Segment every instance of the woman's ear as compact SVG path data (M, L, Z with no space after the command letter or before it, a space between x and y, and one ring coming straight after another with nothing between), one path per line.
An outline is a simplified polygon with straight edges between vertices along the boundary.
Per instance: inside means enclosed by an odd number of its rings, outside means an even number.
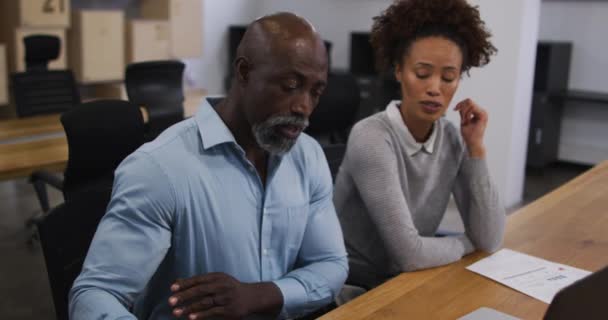
M397 82L401 83L402 79L402 65L400 64L396 64L394 68L394 75Z

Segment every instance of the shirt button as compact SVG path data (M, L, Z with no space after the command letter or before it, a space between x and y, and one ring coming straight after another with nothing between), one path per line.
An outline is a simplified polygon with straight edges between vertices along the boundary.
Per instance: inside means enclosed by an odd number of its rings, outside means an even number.
M267 249L263 249L263 255L268 255L268 250Z

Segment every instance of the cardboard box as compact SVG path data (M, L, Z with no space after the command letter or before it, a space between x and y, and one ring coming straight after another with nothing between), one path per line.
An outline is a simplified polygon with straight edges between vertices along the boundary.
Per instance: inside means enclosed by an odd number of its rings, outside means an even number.
M111 10L83 10L72 13L72 26L69 33L70 37L70 66L73 70L77 80L82 83L89 83L119 80L123 78L125 63L125 43L124 29L125 19L123 11Z
M6 46L0 43L0 105L6 105L9 101L8 86L7 73L8 75L7 69Z
M161 20L132 20L128 22L127 33L127 49L126 53L127 63L157 60L167 60L171 58L170 49L169 22Z
M8 22L11 27L58 27L67 28L70 24L70 0L0 0L0 8L1 18Z
M184 103L184 117L190 117L195 115L201 105L203 100L208 94L205 89L198 89L190 88L185 90L184 95L185 100Z
M67 69L67 55L66 32L64 28L37 28L21 27L14 30L14 35L12 41L12 46L8 48L8 55L11 62L9 68L12 72L22 72L26 70L25 53L25 46L22 38L32 35L51 35L59 37L61 43L60 48L60 53L58 59L50 61L48 67L51 69L56 70Z
M202 53L202 0L140 0L141 17L147 19L159 19L169 21L170 39L170 53L173 58L183 58L200 57Z

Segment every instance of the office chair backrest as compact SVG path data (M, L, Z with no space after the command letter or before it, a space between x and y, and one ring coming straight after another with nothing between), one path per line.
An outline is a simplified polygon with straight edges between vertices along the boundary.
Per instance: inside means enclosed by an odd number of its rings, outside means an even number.
M26 68L28 71L37 70L47 70L49 61L57 59L60 53L60 48L61 41L59 37L50 35L31 35L23 38L25 52Z
M15 73L11 75L11 86L16 108L16 112L19 117L24 117L42 114L63 112L80 103L80 97L73 74L68 70L49 71L47 67L49 61L57 59L60 53L60 40L57 36L45 35L32 35L24 38L26 72Z
M390 102L394 100L401 100L401 85L396 79L393 71L383 73L378 77L379 85L377 96L375 100L378 107L383 108Z
M105 179L111 188L114 171L123 159L144 143L144 126L142 114L138 107L130 102L118 100L99 100L85 103L63 114L61 120L67 136L69 154L64 183L64 196L67 201L75 194L85 189L88 184L101 179Z
M148 126L149 135L153 138L165 129L177 122L183 120L183 114L184 110L183 105L184 100L183 79L183 74L185 66L181 61L153 61L129 64L126 69L125 80L126 90L130 101L138 106L143 106L147 109L148 115Z
M59 113L70 109L74 106L80 104L80 96L72 72L67 70L55 70L51 71L43 70L34 70L24 72L11 74L11 87L15 103L16 111L18 117L24 117L52 113Z
M68 297L69 291L75 279L81 271L83 263L92 239L100 220L104 214L111 195L111 185L102 182L80 193L78 197L69 200L55 208L37 225L51 289L57 317L58 320L68 319Z
M337 133L343 136L341 140L345 140L345 134L349 127L352 126L360 103L360 90L355 77L350 74L345 73L343 74L328 74L327 87L320 99L316 108L310 117L310 125L307 130L308 133L315 137Z
M330 171L332 178L334 182L346 151L346 144L342 143L337 144L331 144L322 146Z

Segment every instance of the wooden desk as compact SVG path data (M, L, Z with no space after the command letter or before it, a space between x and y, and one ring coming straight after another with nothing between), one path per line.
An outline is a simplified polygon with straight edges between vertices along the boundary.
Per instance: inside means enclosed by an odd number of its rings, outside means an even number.
M60 114L50 114L52 115L33 116L35 117L0 120L0 143L7 140L22 138L28 138L41 135L58 133L56 134L63 133L63 128L60 122Z
M541 319L548 305L469 271L465 267L488 255L483 253L475 253L452 265L422 271L402 274L321 318L326 320L335 319L456 319L483 306L490 307L523 319ZM514 213L508 220L504 247L519 251L553 261L592 271L597 271L608 264L608 160L547 195Z
M10 179L29 176L33 171L42 169L52 171L60 172L64 170L68 157L68 151L67 142L64 136L59 138L47 139L23 143L5 144L0 144L0 181Z

